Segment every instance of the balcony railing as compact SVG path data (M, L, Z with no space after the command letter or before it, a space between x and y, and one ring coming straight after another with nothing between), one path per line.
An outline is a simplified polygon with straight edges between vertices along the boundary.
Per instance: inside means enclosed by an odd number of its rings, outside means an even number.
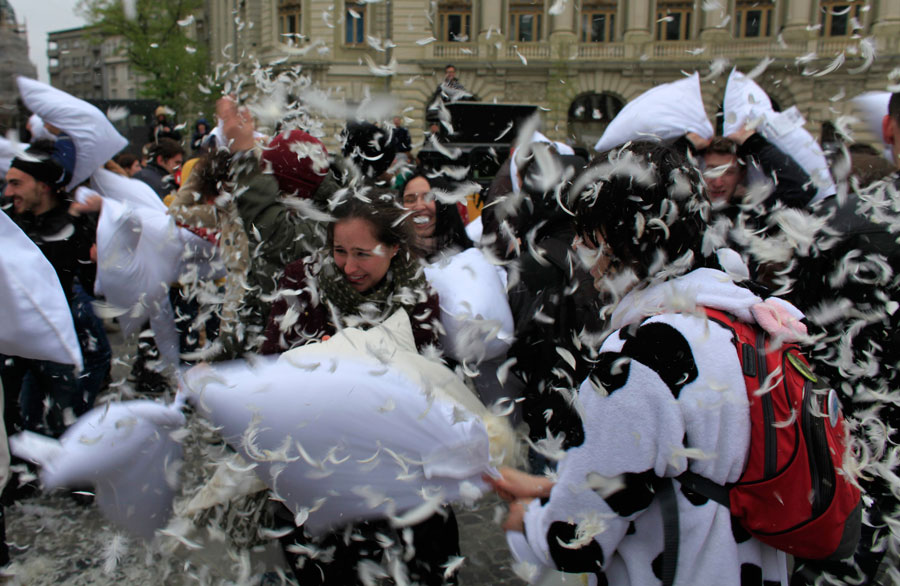
M625 57L625 43L583 43L578 45L575 54L575 58L580 59L612 59Z
M527 43L521 42L519 43L508 43L506 47L506 57L510 59L520 59L520 55L528 59L532 58L539 59L548 59L551 55L551 51L550 44L546 42L541 42Z
M469 58L478 57L479 51L477 43L449 42L436 42L430 44L431 53L433 58L465 59Z

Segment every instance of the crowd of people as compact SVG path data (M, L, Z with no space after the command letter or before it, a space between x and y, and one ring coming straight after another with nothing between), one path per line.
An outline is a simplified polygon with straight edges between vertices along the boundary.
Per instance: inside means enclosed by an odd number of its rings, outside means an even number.
M349 123L341 153L330 153L319 139L299 128L282 128L273 137L260 136L249 111L227 95L217 102L217 133L200 119L187 151L162 107L143 159L122 153L107 168L145 183L165 202L176 225L213 244L221 262L220 278L167 283L179 334L179 363L171 365L152 348L153 331L142 334L132 381L141 391L172 391L176 373L183 365L281 353L328 339L346 327L371 328L402 309L409 315L416 350L454 369L485 398L508 396L530 452L523 471L504 467L485 481L511 503L504 524L516 559L588 576L593 584L673 583L688 584L876 584L896 553L896 415L898 243L896 198L900 184L900 94L893 94L884 119L883 141L893 148L893 173L876 179L837 153L833 169L839 193L813 203L817 187L801 165L752 128L709 140L691 132L671 142L631 142L586 161L539 134L520 137L488 190L477 222L462 213L457 170L417 166L409 133L398 116L392 124ZM841 560L790 560L743 529L728 508L680 485L674 497L680 521L678 557L673 570L666 570L662 483L689 470L721 486L738 482L748 459L750 414L742 367L729 330L696 311L700 307L718 310L763 328L753 310L774 295L783 299L788 321L811 315L802 332L817 375L838 391L856 441L866 513L856 556ZM93 311L97 221L103 198L75 201L67 189L75 159L65 129L48 128L54 138L36 141L12 161L5 178L4 210L49 259L67 296L84 358L83 369L9 355L1 365L7 431L32 430L58 438L74 418L90 409L108 384L112 354L103 323ZM302 584L357 584L362 560L381 562L385 540L404 543L410 581L425 584L456 583L448 567L459 553L458 527L448 503L400 537L386 521L357 522L316 537L297 527L279 537L294 578ZM503 270L516 336L503 359L479 367L442 355L441 301L423 268L474 247ZM439 93L466 93L450 65ZM18 483L7 487L7 506L17 498ZM293 518L283 506L274 518ZM764 254L774 246L787 255Z

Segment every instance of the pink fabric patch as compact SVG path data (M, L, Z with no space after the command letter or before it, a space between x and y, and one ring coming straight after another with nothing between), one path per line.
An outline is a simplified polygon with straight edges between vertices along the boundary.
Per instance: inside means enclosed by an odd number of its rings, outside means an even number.
M776 301L770 299L764 302L753 305L750 309L757 323L761 327L771 336L787 342L795 342L807 334L807 327L783 306Z

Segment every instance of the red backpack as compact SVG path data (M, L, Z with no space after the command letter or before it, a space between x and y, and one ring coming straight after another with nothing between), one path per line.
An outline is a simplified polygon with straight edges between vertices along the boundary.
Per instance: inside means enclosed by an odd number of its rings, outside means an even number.
M705 308L708 318L731 330L742 368L750 405L751 437L745 470L737 482L722 486L689 471L675 478L686 488L726 506L748 532L760 541L799 558L814 559L842 559L853 555L859 539L862 516L860 492L843 471L842 464L848 441L847 432L836 393L812 389L816 379L798 345L785 343L776 348L768 335L758 326L738 321L722 311ZM665 530L666 551L663 564L674 579L674 563L677 558L677 514L673 493L661 495ZM765 385L772 387L769 392L757 393Z

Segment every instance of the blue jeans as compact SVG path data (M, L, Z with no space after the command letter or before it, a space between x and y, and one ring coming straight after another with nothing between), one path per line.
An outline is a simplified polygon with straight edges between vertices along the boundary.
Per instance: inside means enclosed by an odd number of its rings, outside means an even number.
M92 303L93 299L88 295L80 285L76 283L73 287L75 297L71 304L73 319L83 358L83 369L78 378L80 388L79 399L73 407L76 415L80 415L92 408L97 395L100 391L110 371L111 363L111 347L102 322L94 313Z

